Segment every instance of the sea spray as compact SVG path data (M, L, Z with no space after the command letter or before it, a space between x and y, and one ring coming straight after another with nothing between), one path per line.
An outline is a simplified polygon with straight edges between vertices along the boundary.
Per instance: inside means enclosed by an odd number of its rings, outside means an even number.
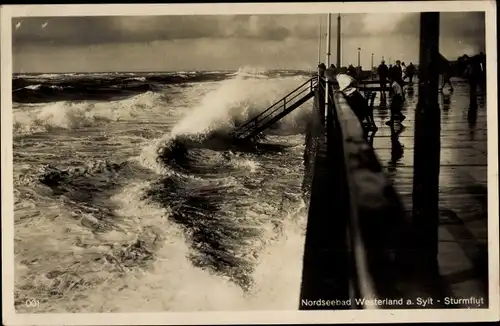
M291 77L280 79L251 79L237 74L234 78L221 82L219 87L211 92L207 93L198 106L192 109L190 113L176 125L172 131L172 135L191 134L205 134L214 130L225 131L229 132L237 125L242 124L250 118L257 115L280 99L299 85L302 79Z

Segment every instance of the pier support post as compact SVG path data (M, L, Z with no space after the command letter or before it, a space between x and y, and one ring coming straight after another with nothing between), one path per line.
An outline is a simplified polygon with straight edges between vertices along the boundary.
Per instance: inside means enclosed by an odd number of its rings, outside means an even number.
M419 77L419 95L415 118L414 147L413 199L413 209L412 213L414 225L416 229L416 244L420 250L426 267L433 269L438 267L437 261L438 249L439 198L440 148L440 110L438 102L439 76L439 12L420 13L420 44Z

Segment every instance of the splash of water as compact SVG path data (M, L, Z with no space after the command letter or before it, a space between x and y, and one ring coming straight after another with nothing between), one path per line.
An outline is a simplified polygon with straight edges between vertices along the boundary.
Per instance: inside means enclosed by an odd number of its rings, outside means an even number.
M146 146L139 157L135 158L141 165L160 174L170 173L167 168L158 162L158 152L172 145L174 141L180 137L187 137L201 141L209 134L215 131L227 135L235 126L244 122L261 112L290 92L303 82L308 77L300 76L281 78L252 78L248 77L263 74L262 69L246 68L239 69L233 78L215 84L211 84L197 104L188 111L169 133L160 138L155 140ZM296 110L281 120L278 125L283 129L292 129L298 126L304 126L306 122L305 116L311 111L306 108Z
M242 123L266 109L299 85L306 78L302 77L295 77L275 79L246 78L249 70L243 70L244 74L237 74L234 78L223 81L217 89L205 95L198 106L193 109L185 118L178 123L172 131L173 136L188 134L205 134L213 130L226 131L232 130L236 124Z

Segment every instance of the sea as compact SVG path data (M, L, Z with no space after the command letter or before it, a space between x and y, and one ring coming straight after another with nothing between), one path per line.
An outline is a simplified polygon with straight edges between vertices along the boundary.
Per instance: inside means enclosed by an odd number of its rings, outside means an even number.
M245 66L236 71L149 73L23 74L13 75L13 149L15 212L15 305L18 312L41 312L62 313L195 311L218 310L298 310L298 305L307 209L302 188L304 164L304 133L308 116L313 111L311 101L291 113L266 132L259 145L238 147L228 135L235 127L261 112L311 77L309 71L269 71ZM36 300L36 307L26 305L27 300Z

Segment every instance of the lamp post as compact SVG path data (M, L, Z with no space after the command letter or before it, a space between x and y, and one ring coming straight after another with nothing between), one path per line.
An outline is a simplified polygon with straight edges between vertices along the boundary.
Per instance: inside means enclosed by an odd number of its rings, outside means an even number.
M342 40L341 35L342 37L341 28L341 16L342 15L338 14L337 19L337 69L340 69L341 65L341 50L342 52L341 46Z
M326 68L328 69L330 68L331 42L331 14L329 13L327 17L327 30L326 51ZM329 89L330 91L330 84L328 80L326 80L325 89L325 119L327 116L329 111L328 109L330 104L329 93L330 95Z
M356 71L357 71L358 79L360 78L361 74L360 58L360 53L361 49L362 48L358 47L358 59L357 57L358 61Z
M374 53L372 53L371 56L371 73L373 79L374 71Z
M342 67L343 61L343 52L344 48L343 47L343 43L344 33L341 33L341 50L340 54L341 62L340 61Z
M358 50L358 67L360 67L360 53L361 49L359 46L357 50Z

